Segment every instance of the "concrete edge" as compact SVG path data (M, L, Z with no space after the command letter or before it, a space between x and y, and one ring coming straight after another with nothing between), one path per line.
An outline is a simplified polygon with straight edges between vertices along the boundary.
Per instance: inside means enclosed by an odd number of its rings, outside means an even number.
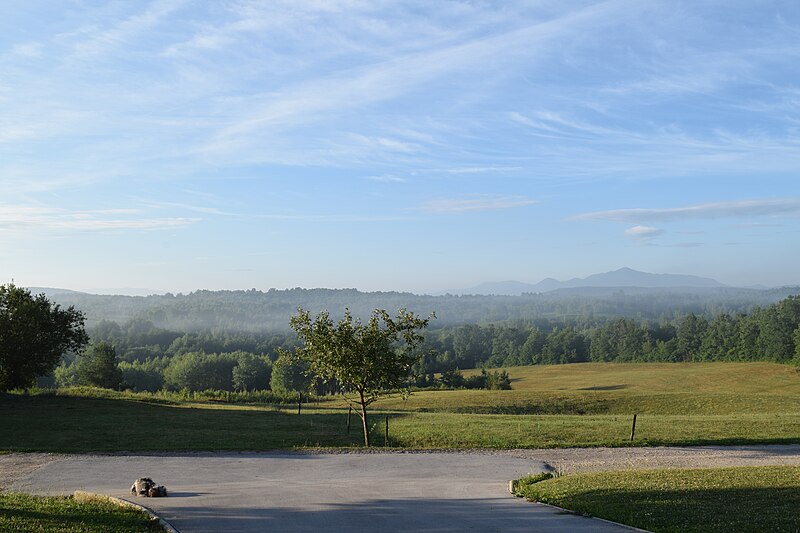
M160 526L168 533L181 533L166 520L155 513L152 509L137 503L128 500L107 495L88 492L80 490L76 490L73 494L75 501L105 501L123 507L130 507L144 512L159 523Z
M634 526L617 522L591 515L585 515L572 510L563 508L547 503L537 501L533 503L551 508L560 512L588 518L588 519L600 521L605 523L640 533L652 533L651 531L642 529ZM516 495L515 490L519 480L509 480L509 491L513 497L522 497Z

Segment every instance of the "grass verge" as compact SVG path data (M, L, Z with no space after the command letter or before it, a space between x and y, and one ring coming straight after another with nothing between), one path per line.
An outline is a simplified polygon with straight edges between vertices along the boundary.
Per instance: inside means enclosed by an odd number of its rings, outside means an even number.
M800 532L800 467L796 466L756 467L605 472L564 476L537 482L532 477L519 480L518 494L532 501L537 501L656 532Z
M112 503L99 501L79 502L71 497L45 497L16 493L0 492L0 530L19 533L105 533L110 531L124 533L164 532L163 528L145 513L136 509L120 507Z
M296 411L254 406L183 404L170 405L115 399L13 395L0 395L0 450L59 452L165 451L216 450L263 450L304 447L347 447L361 445L360 421L354 414L350 435L346 431L347 411L333 408L305 408L298 417ZM630 446L630 417L611 415L495 415L372 411L373 443L383 446L383 415L390 415L390 446L404 448L543 448L597 446ZM797 442L800 434L800 413L697 416L646 415L638 418L635 445L675 445L785 443Z

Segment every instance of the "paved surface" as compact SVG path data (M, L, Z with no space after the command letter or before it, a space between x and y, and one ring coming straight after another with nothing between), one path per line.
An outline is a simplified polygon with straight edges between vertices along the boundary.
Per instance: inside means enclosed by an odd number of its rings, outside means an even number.
M150 477L170 490L170 497L159 499L135 498L153 509L182 532L341 531L378 531L382 533L405 531L446 532L477 531L530 532L608 532L631 531L601 521L580 517L510 496L507 491L507 480L546 468L542 462L510 456L473 453L373 454L330 454L236 453L153 456L65 456L50 461L9 486L11 490L47 494L67 494L79 489L131 499L128 488L137 477Z

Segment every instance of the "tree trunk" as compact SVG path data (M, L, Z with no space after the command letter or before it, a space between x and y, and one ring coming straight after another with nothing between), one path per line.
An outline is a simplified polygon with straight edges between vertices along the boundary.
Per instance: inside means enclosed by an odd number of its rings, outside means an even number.
M360 402L361 410L361 415L363 430L365 447L370 447L370 443L368 423L366 407L366 404L363 391L359 391Z

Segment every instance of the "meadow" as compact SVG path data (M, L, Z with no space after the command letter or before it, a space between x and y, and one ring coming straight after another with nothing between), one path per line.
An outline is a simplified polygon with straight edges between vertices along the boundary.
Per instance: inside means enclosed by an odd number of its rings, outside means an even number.
M509 368L513 391L418 391L406 400L398 396L378 401L370 413L374 445L384 446L384 417L389 416L389 447L402 448L532 448L562 447L781 443L800 443L800 371L790 366L764 363L614 364L582 364ZM354 414L349 435L346 428L347 409L337 396L306 405L298 416L296 407L283 404L245 404L225 401L226 395L216 401L85 389L0 395L0 450L65 452L118 451L243 450L360 446L360 422ZM634 441L630 439L632 414L638 414Z

